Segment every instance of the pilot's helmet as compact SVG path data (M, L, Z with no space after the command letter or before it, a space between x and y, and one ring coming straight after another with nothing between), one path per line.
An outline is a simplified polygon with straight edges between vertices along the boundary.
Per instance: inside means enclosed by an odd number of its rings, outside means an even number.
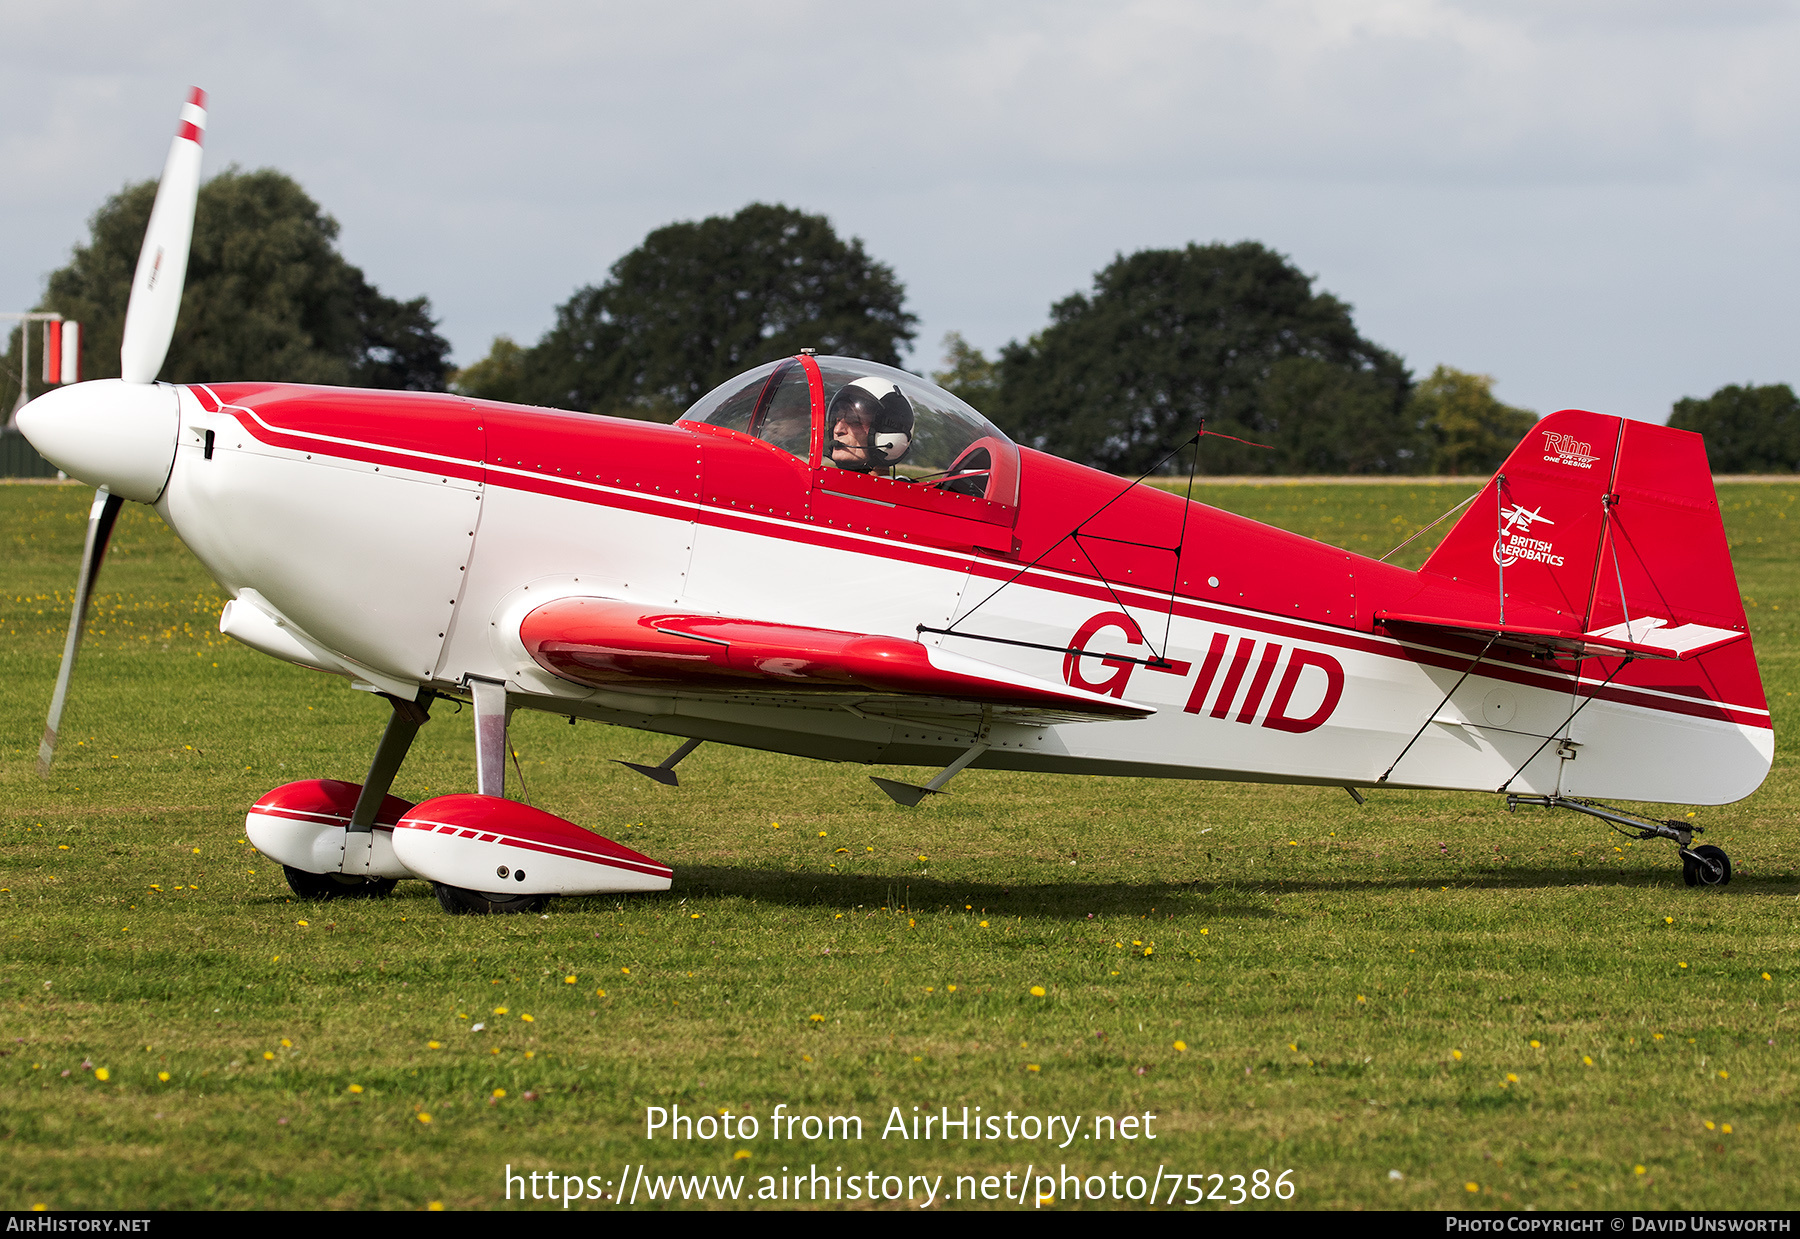
M833 428L841 421L868 427L863 469L886 468L899 463L910 450L915 420L913 408L904 393L893 382L874 376L865 376L845 385L832 400L826 423Z

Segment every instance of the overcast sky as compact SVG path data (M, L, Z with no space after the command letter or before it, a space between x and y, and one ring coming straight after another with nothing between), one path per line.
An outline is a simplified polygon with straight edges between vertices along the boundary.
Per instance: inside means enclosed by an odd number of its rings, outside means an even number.
M911 367L933 368L950 329L989 350L1042 328L1050 307L1123 251L1252 238L1279 251L1352 307L1363 335L1401 354L1420 377L1438 363L1495 375L1501 398L1543 412L1571 405L1662 421L1674 400L1734 382L1796 382L1800 4L1768 2L1333 0L1113 4L597 3L120 3L0 0L0 310L34 303L107 194L158 174L187 85L210 91L207 169L273 167L291 174L342 224L341 250L391 297L429 296L461 364L482 356L496 333L534 342L575 287L596 282L653 227L772 201L823 214L897 272L922 323Z

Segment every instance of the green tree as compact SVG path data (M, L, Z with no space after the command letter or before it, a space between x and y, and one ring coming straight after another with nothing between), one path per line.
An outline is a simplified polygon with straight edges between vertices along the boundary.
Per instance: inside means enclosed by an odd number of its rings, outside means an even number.
M171 382L247 379L443 391L448 373L448 343L437 334L426 298L400 302L384 296L335 249L338 226L290 177L271 169L245 173L231 169L208 181L199 191L192 248L176 329L160 377ZM88 379L119 375L119 349L130 286L157 187L153 181L127 187L106 202L92 218L90 240L76 249L70 264L51 274L41 306L84 323L83 372ZM17 357L10 358L16 391Z
M991 407L997 395L999 381L997 364L967 342L959 332L952 331L943 338L944 368L931 374L933 381L979 411Z
M508 335L495 336L488 354L480 360L454 373L450 382L451 389L462 394L514 403L528 403L526 361L528 350L519 345Z
M897 365L917 318L903 309L904 289L890 268L868 257L859 239L840 240L827 219L778 205L751 204L730 218L716 217L662 227L614 265L606 283L582 288L558 309L554 327L515 364L496 353L467 370L459 385L471 394L617 415L671 420L708 390L737 373L807 347Z
M1718 473L1789 473L1800 469L1800 403L1789 384L1759 386L1727 385L1706 399L1684 398L1675 404L1668 424L1673 427L1703 434L1711 468Z
M1313 292L1310 280L1280 255L1254 242L1144 251L1117 259L1097 275L1092 295L1075 294L1053 306L1051 325L1027 342L1006 345L999 362L999 390L989 415L1023 442L1122 474L1142 471L1205 420L1207 429L1273 446L1272 452L1217 439L1205 440L1199 466L1205 473L1412 472L1421 465L1418 432L1403 415L1412 380L1401 359L1358 335L1348 306L1329 294ZM1317 363L1280 370L1286 359Z
M1494 472L1536 422L1536 413L1504 404L1492 394L1493 378L1440 365L1414 388L1407 412L1423 432L1429 448L1428 471L1448 475L1474 474L1482 475Z

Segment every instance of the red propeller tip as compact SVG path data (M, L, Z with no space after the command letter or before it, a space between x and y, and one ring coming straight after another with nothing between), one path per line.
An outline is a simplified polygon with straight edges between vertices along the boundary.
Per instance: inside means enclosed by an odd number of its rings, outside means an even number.
M206 92L197 86L189 90L187 104L183 107L177 129L177 136L202 145L206 118Z

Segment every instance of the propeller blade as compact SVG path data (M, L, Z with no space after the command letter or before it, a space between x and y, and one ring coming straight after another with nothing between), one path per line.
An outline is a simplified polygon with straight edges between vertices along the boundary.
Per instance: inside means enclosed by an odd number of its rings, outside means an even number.
M154 383L166 356L179 311L192 234L202 159L202 142L206 121L206 92L196 87L189 91L159 185L133 281L123 330L121 373L125 383Z
M77 583L65 648L39 752L38 774L48 778L57 743L57 735L79 646L85 630L87 614L97 573L106 553L123 500L102 487L96 493L90 512L82 561Z

